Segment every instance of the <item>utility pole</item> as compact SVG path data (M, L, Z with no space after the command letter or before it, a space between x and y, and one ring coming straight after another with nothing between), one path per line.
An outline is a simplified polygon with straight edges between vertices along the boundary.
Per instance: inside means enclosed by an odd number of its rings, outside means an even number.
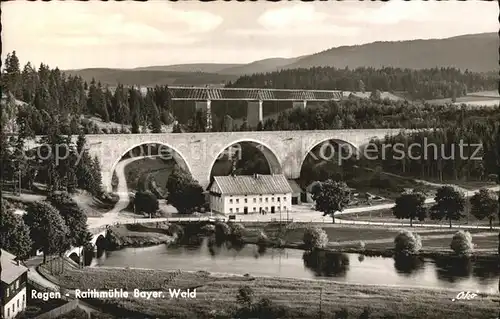
M18 173L18 182L19 192L19 196L21 196L21 171L19 168Z
M468 190L466 190L466 201L465 203L466 207L466 211L467 217L466 224L469 224L469 205L470 205Z

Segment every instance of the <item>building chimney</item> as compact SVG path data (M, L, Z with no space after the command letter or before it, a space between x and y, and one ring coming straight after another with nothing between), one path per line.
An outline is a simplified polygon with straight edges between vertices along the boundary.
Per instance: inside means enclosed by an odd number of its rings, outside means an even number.
M20 261L18 260L16 260L17 265L19 266L20 265Z

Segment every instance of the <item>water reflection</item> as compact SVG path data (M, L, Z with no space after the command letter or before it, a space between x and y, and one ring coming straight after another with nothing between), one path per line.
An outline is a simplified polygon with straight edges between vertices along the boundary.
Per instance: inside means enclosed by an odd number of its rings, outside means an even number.
M438 279L450 282L452 283L466 279L470 277L472 272L473 265L471 259L468 257L457 257L448 256L444 257L440 257L434 258L434 262L436 265L436 271Z
M345 276L349 268L349 257L345 254L341 253L322 251L314 250L310 251L304 252L303 257L304 264L306 267L314 272L316 276L337 277L341 277Z
M403 274L409 276L414 274L419 271L423 270L424 266L424 260L418 256L396 255L394 258L394 267L398 273Z
M459 260L448 257L436 260L411 257L401 258L366 257L356 254L346 254L335 252L306 252L295 249L280 249L249 244L245 245L217 240L215 235L196 239L185 239L191 246L179 244L167 246L162 245L145 248L129 248L106 253L102 258L94 259L93 265L151 268L168 270L179 269L198 271L221 272L259 276L306 278L329 277L333 280L349 283L384 285L386 284L408 286L453 288L459 290L469 290L490 291L498 286L498 270L495 261L487 262L475 259L469 260Z
M484 282L497 278L497 277L499 273L499 269L498 262L494 260L476 260L473 267L473 276L478 278L481 282Z

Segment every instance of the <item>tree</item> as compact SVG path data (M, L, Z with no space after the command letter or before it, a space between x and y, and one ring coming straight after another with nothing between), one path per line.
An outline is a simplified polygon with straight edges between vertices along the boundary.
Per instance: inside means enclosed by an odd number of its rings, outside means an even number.
M235 242L240 242L242 241L245 230L245 228L242 224L232 223L229 225L231 233L230 234L231 239Z
M184 172L177 166L176 166L168 178L166 187L168 192L167 201L177 209L181 213L186 214L191 213L205 205L204 189L189 175Z
M366 88L365 83L361 80L359 80L358 83L358 90L363 93L365 93Z
M345 182L339 182L329 179L319 184L319 186L313 194L312 192L312 197L315 202L315 207L317 211L323 212L323 216L332 216L332 222L335 223L335 213L343 211L348 204L350 200L350 190Z
M9 92L19 99L22 98L22 89L20 65L18 57L16 55L16 50L11 53L7 54L2 74L2 86L4 87L6 92Z
M394 216L399 219L410 219L410 228L412 225L413 219L418 219L422 222L425 218L426 214L426 210L424 206L425 201L425 197L422 193L413 192L409 193L404 193L396 199L395 205L392 209Z
M485 218L488 218L490 227L491 230L493 225L493 220L494 220L499 208L498 207L499 203L497 198L487 189L479 189L479 191L470 198L471 210L471 214L481 221Z
M86 245L87 225L87 217L84 211L79 207L74 199L66 192L54 192L47 197L47 202L57 209L64 220L69 232L71 235L70 239L70 244L76 247L80 247Z
M472 253L474 249L474 245L472 242L472 235L467 231L463 231L461 230L457 232L454 235L450 244L450 248L458 255L463 255L467 256L471 254Z
M182 133L182 131L179 123L175 122L172 129L172 133Z
M418 253L422 247L421 237L416 233L411 232L406 230L401 230L398 234L394 239L395 251L398 254L402 254L406 255Z
M134 199L135 211L138 213L142 212L153 215L158 211L159 207L158 199L157 198L153 193L149 191L144 191L146 192L137 192Z
M323 228L317 227L308 227L304 232L303 237L303 241L306 248L310 250L317 248L325 248L328 243L328 237L326 233Z
M28 259L30 252L32 243L28 226L26 225L21 217L14 214L12 210L7 208L4 200L1 204L0 221L0 247L5 250L17 256L21 260Z
M373 90L370 95L370 99L376 101L381 100L381 94L380 90Z
M466 216L463 213L465 206L465 199L462 193L456 190L451 186L443 186L437 190L435 198L435 204L430 208L431 214L431 218L437 220L447 219L449 222L450 229L452 226L452 220L458 220Z
M28 207L27 212L23 217L24 221L30 229L30 236L33 243L33 248L37 250L42 249L44 256L43 261L45 264L47 255L56 253L61 254L65 251L70 248L70 241L68 237L69 231L64 220L57 210L51 204L44 202L39 201L31 203Z

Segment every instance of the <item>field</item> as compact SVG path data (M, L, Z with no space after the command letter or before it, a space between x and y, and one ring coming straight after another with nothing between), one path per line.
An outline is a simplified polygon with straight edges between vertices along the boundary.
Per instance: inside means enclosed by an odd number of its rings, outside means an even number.
M392 249L394 246L394 239L401 229L406 229L417 233L421 236L423 245L422 250L427 251L446 252L450 251L449 245L451 240L457 229L453 229L445 228L441 229L398 227L387 228L380 226L371 226L357 227L349 226L316 224L315 226L322 227L327 234L329 241L328 248L359 248L362 241L365 248L372 250L381 250ZM279 230L279 226L269 225L263 228L256 225L247 227L247 240L250 242L255 242L258 234L262 229L270 238L278 237L283 239L285 244L298 245L303 244L303 236L305 228L313 225L300 224L298 223L288 229ZM476 229L472 229L468 231L473 235L473 241L476 245L476 249L489 253L496 250L498 246L497 232L492 232Z
M349 215L348 214L346 218L354 220L364 221L396 223L400 222L409 223L409 219L399 219L395 218L391 210L381 210L375 212L360 214L355 214ZM467 217L467 213L464 213L465 217L461 219L456 221L452 221L452 225L460 225L481 226L489 226L489 220L479 220L475 218L472 214L468 214L468 220ZM412 222L415 224L425 223L426 224L439 224L445 227L449 226L449 222L446 220L439 221L428 218L422 222L415 220ZM494 226L496 226L498 222L496 224L494 220Z
M497 91L484 91L482 92L475 92L467 94L467 96L457 98L453 104L458 105L465 104L469 106L498 106L500 103L500 97ZM439 99L425 101L428 103L431 104L443 104L452 103L452 98L446 98L444 99Z
M498 297L482 295L472 302L468 301L451 302L458 292L442 290L430 290L341 284L329 281L284 279L222 275L214 275L204 272L174 272L132 269L86 268L85 270L67 269L63 275L57 278L64 287L70 288L102 290L120 288L130 291L136 288L147 287L151 290L165 291L165 298L153 299L130 298L124 299L111 299L106 301L107 310L114 309L113 313L128 311L135 314L141 314L163 318L216 318L229 318L237 308L236 297L238 289L243 286L250 286L255 293L256 300L266 296L276 305L282 305L286 310L285 318L316 318L319 313L321 295L321 308L324 313L323 318L328 318L341 308L346 308L350 315L358 316L366 306L372 309L371 318L380 318L392 315L396 318L490 318L498 314ZM196 289L196 299L185 299L169 298L168 289Z

